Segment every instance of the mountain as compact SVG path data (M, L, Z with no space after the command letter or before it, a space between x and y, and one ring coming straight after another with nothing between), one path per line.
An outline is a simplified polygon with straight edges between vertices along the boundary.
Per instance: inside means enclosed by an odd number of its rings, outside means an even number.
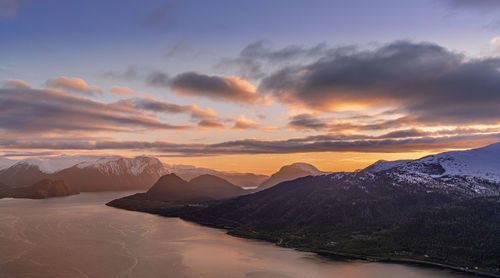
M219 177L228 181L233 184L237 185L244 188L253 188L258 186L269 177L265 175L258 175L251 173L241 173L227 172L217 171L212 169L196 167L189 165L173 165L165 164L166 167L170 173L174 173L180 177L186 180L191 180L199 176L208 174Z
M195 187L197 191L205 195L214 200L228 198L248 194L248 191L241 188L233 184L226 180L216 176L207 174L196 177L188 182Z
M157 213L164 209L175 210L179 209L196 207L203 202L228 198L248 194L249 192L221 178L210 175L202 175L188 182L173 173L162 176L146 193L139 193L111 201L108 205L121 208L134 208L133 210Z
M157 158L141 156L133 158L127 158L115 156L111 157L83 157L61 156L62 157L39 158L33 158L20 161L8 168L0 171L0 181L12 187L24 187L42 179L49 179L64 180L80 191L97 191L147 189L157 181L160 177L168 172L160 161Z
M50 175L41 171L38 165L34 165L24 161L20 161L10 167L6 169L0 170L0 182L4 183L12 187L25 187L43 179L49 178Z
M15 160L11 160L3 157L0 157L0 170L5 169L15 164L16 162Z
M452 151L428 156L415 160L387 161L380 161L364 169L363 171L374 173L389 171L403 175L424 175L429 176L438 181L454 185L468 191L472 195L498 195L500 192L500 143L496 143L485 147L462 151Z
M112 157L106 157L80 163L72 167L60 171L53 174L56 178L65 180L81 191L127 190L142 189L146 189L150 187L162 176L168 172L163 166L162 162L152 157L140 156L134 158Z
M389 170L376 173L363 172L353 173L341 173L319 176L309 176L281 183L269 189L252 194L207 204L197 210L175 211L175 215L205 225L228 229L229 233L245 237L268 240L283 246L312 251L328 255L346 255L356 258L366 258L399 261L412 260L449 265L455 267L479 267L480 271L495 272L500 264L499 234L500 200L499 196L483 197L482 193L472 194L461 187L435 179L429 176L417 174L402 176ZM163 216L170 214L162 211Z
M314 166L310 164L304 163L293 163L295 164L288 165L281 167L281 169L259 185L257 189L259 191L275 186L275 185L285 181L292 180L302 177L307 176L312 176L328 174L319 170Z
M230 234L274 242L281 246L311 251L330 256L345 256L353 258L367 258L371 260L414 262L449 266L456 269L499 274L500 258L499 238L500 230L500 188L498 180L499 143L482 148L465 151L448 152L413 160L390 162L381 161L361 171L334 173L326 175L308 176L280 183L270 188L252 194L203 203L198 206L170 207L140 207L142 211L177 217L209 226L227 229ZM137 210L137 206L122 204L121 208Z
M182 179L175 174L169 174L160 178L145 194L148 200L152 200L168 202L197 202L202 201L211 200L212 198L206 195L205 192L201 192L194 186L190 183Z
M55 180L43 179L30 186L26 187L18 188L10 188L6 186L0 186L0 198L6 197L15 198L45 199L46 198L67 196L71 195L78 194L78 191L74 189L70 186L64 181L60 180Z

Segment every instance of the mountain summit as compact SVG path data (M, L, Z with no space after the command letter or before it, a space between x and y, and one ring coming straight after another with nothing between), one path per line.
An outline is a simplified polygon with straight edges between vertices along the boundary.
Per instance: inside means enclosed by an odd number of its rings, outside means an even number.
M285 181L292 180L302 177L307 176L315 176L320 175L327 174L327 172L323 172L319 170L314 166L310 164L306 163L295 163L281 167L279 171L275 173L260 185L257 189L259 191L265 190L278 184Z

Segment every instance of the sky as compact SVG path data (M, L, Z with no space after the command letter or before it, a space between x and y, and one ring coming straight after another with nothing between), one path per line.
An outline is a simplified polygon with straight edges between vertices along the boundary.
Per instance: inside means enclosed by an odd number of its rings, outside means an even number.
M222 1L168 0L133 1L0 0L0 157L15 159L43 156L91 154L95 155L154 156L169 164L187 164L219 170L270 174L283 165L295 162L308 162L325 171L350 171L362 168L378 160L412 159L442 151L480 147L500 140L500 0L433 0L411 1L392 0L298 1L286 0Z

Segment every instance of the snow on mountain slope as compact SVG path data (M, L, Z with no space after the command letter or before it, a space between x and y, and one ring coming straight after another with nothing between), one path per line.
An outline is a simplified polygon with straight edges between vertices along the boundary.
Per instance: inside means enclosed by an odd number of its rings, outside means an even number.
M41 172L49 174L71 167L77 164L90 159L95 159L95 156L77 156L59 155L61 156L56 156L33 158L29 158L18 161L15 165L25 164L35 166L39 168Z
M151 173L160 176L167 174L168 172L167 168L157 158L144 156L140 156L133 158L127 158L115 156L116 157L101 157L96 159L83 162L76 165L76 167L81 168L96 168L102 173L110 175L120 175L127 174L136 176L140 175L146 171L150 171Z
M444 171L440 176L472 176L489 180L500 181L500 143L496 143L482 148L460 151L447 152L431 156L425 157L419 160L423 163L428 163L430 164L435 163L439 164L443 167Z
M11 160L3 157L0 157L0 170L5 169L15 164L16 162L15 160Z
M500 143L496 143L485 147L462 151L452 151L428 156L415 160L387 161L379 161L372 165L364 169L364 171L371 172L379 172L392 169L396 169L400 171L409 172L416 172L430 175L435 178L449 179L452 177L471 177L486 180L491 182L500 183Z

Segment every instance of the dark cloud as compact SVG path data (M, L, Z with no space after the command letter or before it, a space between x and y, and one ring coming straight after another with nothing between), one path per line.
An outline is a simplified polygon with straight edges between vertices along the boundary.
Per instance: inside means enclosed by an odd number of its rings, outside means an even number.
M499 9L500 7L500 1L496 0L442 0L446 4L451 7L453 8L466 9L472 9L482 11L491 11L491 9Z
M163 29L168 28L174 27L176 22L175 18L177 14L180 7L181 2L177 1L169 1L171 2L164 3L157 7L153 10L143 16L141 23L147 27L154 27Z
M123 149L146 150L172 156L194 156L236 154L276 154L299 153L330 152L378 152L382 153L435 151L439 151L456 148L470 148L497 142L500 138L500 133L493 134L463 135L436 137L427 137L396 139L380 137L353 139L357 137L334 136L330 135L324 136L315 136L285 140L266 140L250 139L231 141L213 144L183 144L161 141L152 142L136 141L97 140L93 138L51 138L29 139L0 139L0 147L7 149L43 149L66 150L104 150Z
M300 130L324 130L340 132L347 130L365 131L372 130L381 130L393 128L399 128L412 125L417 123L414 116L405 116L394 119L386 120L373 120L368 123L359 123L351 119L340 121L330 118L324 118L319 116L308 114L300 114L290 118L288 125L290 128Z
M0 17L12 17L16 16L19 8L20 2L20 0L0 0Z
M397 106L407 114L415 115L417 122L458 124L469 123L496 123L500 122L500 58L469 59L458 53L452 52L436 44L399 41L369 50L352 50L332 51L315 62L304 66L288 66L263 79L258 90L268 92L283 102L294 105L302 105L318 111L336 111L336 107L346 104L360 104L370 107Z
M170 77L166 73L159 71L155 71L149 75L146 81L148 85L159 87L170 87L170 83L171 81Z
M200 96L215 100L229 101L242 104L261 104L266 102L262 95L257 91L255 87L242 78L200 74L195 72L185 72L174 77L170 80L169 85L176 94L190 96ZM157 75L149 81L152 84L159 84L164 80Z
M194 104L188 105L181 105L158 100L151 98L134 98L134 99L122 101L122 103L131 102L132 106L138 109L152 111L160 113L173 114L182 113L186 113L190 114L192 118L200 119L214 117L218 116L216 112L210 108L202 109L198 105Z
M44 90L32 89L0 89L0 130L22 134L45 133L61 133L66 134L70 132L94 132L101 131L130 132L142 130L161 129L186 129L190 126L179 126L163 122L154 117L145 114L141 111L126 105L99 102L84 98L78 97L56 90L48 89Z
M198 124L199 127L206 128L223 128L226 126L218 120L216 119L202 119Z
M121 71L108 71L101 74L102 77L111 79L124 80L132 80L140 78L140 73L139 69L137 65L129 65L125 70Z
M295 45L288 46L280 49L274 49L265 41L258 41L250 44L245 47L236 58L228 58L224 59L218 64L216 68L221 69L233 69L237 71L240 76L252 79L258 79L264 77L267 71L283 64L289 64L320 57L322 55L326 54L329 50L326 44L322 43L312 47L306 47Z
M265 41L258 41L248 45L242 50L240 54L240 58L260 59L267 61L271 63L279 63L293 61L300 58L317 57L326 54L330 50L326 44L322 43L312 47L305 47L296 45L292 45L279 49L274 49L269 46Z

